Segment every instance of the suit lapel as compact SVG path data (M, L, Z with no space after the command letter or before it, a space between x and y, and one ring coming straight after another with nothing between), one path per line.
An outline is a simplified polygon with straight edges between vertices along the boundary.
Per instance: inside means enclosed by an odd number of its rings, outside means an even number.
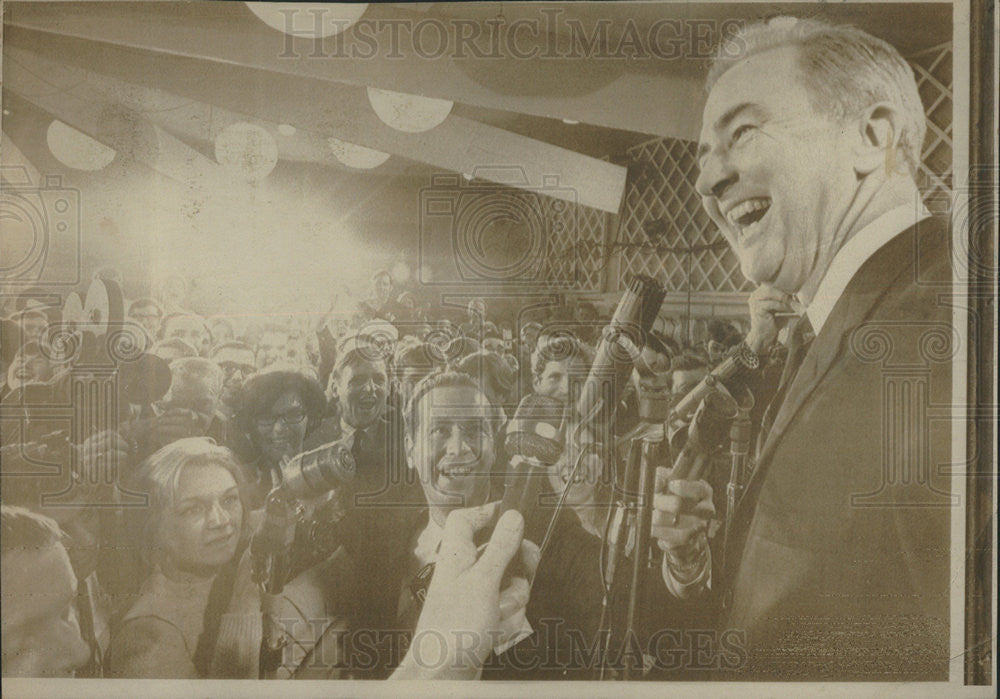
M898 265L899 260L914 260L915 235L919 227L930 225L931 219L900 233L868 259L854 276L810 347L786 394L760 452L757 465L750 477L745 493L751 493L751 485L757 486L767 468L782 437L804 404L829 371L834 362L840 357L850 334L866 319L879 299L884 296L902 274L913 269L913 264ZM756 498L743 498L751 501Z

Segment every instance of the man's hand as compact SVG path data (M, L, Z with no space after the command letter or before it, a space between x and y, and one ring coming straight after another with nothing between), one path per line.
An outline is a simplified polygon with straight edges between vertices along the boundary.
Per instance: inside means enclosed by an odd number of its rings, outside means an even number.
M778 333L787 321L788 314L794 313L792 297L767 284L761 284L751 294L748 301L751 323L751 327L746 339L747 344L755 353L760 354L767 350L776 340ZM784 320L779 319L776 315L785 315Z
M519 553L527 570L533 574L539 555L536 545L523 541L524 518L517 511L508 511L500 518L482 555L477 559L473 538L476 531L488 524L498 503L453 512L447 520L434 573L409 651L394 675L393 679L476 679L492 647L504 644L509 633L516 633L522 628L529 592L528 581L521 577L512 578L504 589L500 589L508 563Z
M656 471L656 476L651 533L666 556L666 564L675 580L682 585L688 584L701 576L708 562L707 530L710 521L715 514L711 487L705 480L693 481L670 478L671 471L660 466Z

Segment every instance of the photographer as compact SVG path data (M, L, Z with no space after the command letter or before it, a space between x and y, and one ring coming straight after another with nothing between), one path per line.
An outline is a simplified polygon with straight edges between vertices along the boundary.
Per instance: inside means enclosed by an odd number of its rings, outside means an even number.
M261 507L267 495L281 480L281 462L303 452L305 437L319 425L323 417L326 399L321 387L315 379L296 369L279 365L255 374L246 381L236 408L235 429L231 442L246 466L249 492L248 499L253 509Z
M211 437L222 444L227 440L228 422L219 409L224 377L221 369L211 360L198 357L175 359L170 365L171 382L169 390L162 400L152 404L153 417L136 420L125 430L126 438L135 445L134 461L139 462L158 449L178 439L199 436Z

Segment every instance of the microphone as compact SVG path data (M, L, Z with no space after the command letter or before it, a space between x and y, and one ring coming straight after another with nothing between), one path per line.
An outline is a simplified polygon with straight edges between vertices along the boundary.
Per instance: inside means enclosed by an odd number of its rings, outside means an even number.
M281 464L282 482L279 488L284 496L296 499L307 499L320 496L340 486L353 481L356 475L356 462L349 448L342 439L299 454Z
M633 367L634 360L642 350L666 294L664 287L652 277L637 275L631 277L599 344L594 361L576 404L570 412L572 429L567 431L567 443L579 446L590 441L611 446L614 413Z
M720 364L674 406L673 411L675 419L686 420L691 417L703 399L714 392L720 384L732 395L742 394L747 376L758 369L760 365L759 357L743 342L732 348L724 361Z
M563 449L564 437L561 427L564 411L562 402L549 396L534 394L529 394L522 399L506 429L505 449L509 455L516 455L537 460L546 465L552 465L557 462Z
M562 402L548 396L529 394L522 399L506 429L505 449L511 458L505 478L503 498L496 514L496 519L509 509L519 510L525 521L525 538L540 544L544 535L546 522L539 507L541 498L546 490L548 470L556 464L562 454L565 440L561 427L564 410Z

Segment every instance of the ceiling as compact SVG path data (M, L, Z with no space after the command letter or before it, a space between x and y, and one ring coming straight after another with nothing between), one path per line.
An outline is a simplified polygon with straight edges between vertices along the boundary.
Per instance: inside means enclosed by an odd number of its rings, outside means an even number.
M277 192L316 192L340 221L374 244L401 247L415 226L417 196L436 172L453 172L501 181L491 168L517 168L523 175L520 186L536 189L554 177L583 205L613 213L618 210L625 185L626 150L655 137L695 139L703 100L702 81L711 47L732 22L806 10L860 26L910 53L950 39L950 4L894 4L890 13L855 3L811 5L771 3L398 3L369 5L357 25L326 39L294 38L265 24L243 2L4 2L3 135L40 173L63 172L77 185L105 189L102 206L114 196L110 182L141 176L208 197L228 175L215 160L218 135L233 123L249 122L273 134L279 163L268 177ZM386 125L373 112L366 93L368 86L455 102L442 124L421 133L403 133ZM46 147L46 129L55 118L117 151L115 165L95 174L67 171ZM342 165L326 145L329 136L390 154L388 161L369 171ZM116 218L87 211L92 223Z

